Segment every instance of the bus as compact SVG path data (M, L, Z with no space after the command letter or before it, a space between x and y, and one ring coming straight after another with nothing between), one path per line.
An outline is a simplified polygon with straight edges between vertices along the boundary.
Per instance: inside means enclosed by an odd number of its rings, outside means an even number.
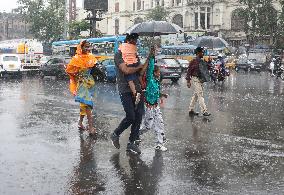
M73 56L76 54L76 50L77 46L82 40L86 40L91 44L92 48L91 52L94 54L98 61L101 61L105 59L112 58L117 51L120 44L125 40L126 36L110 36L112 37L108 37L92 38L75 40L57 41L52 43L52 47L53 55Z
M161 55L164 56L177 59L184 59L190 61L194 58L194 51L196 47L197 46L191 45L171 45L169 46L162 46L161 49Z
M189 62L196 57L195 52L196 46L194 45L171 45L169 46L163 46L162 45L160 54L163 56L171 58L188 60ZM210 59L208 58L213 59L217 58L217 57L220 52L219 50L212 50L205 48L204 49L204 57L203 57L205 61L207 61Z

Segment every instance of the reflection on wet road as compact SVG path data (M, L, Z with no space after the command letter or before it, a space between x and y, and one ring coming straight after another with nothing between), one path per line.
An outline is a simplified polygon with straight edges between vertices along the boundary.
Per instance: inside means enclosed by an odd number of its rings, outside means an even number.
M97 83L94 114L96 127L99 133L96 139L90 139L86 134L77 132L78 106L73 100L68 90L68 82L49 79L43 80L33 77L18 79L0 79L0 179L1 185L0 194L124 194L128 195L141 194L282 194L284 190L284 82L270 77L265 73L258 74L254 73L233 73L225 83L211 84L206 84L205 99L209 109L213 115L207 118L201 116L192 118L188 116L188 106L192 91L186 88L186 82L183 78L176 84L167 81L163 81L163 89L169 96L162 108L166 129L168 152L164 153L154 152L153 133L143 134L141 146L142 156L134 156L125 152L128 133L124 134L121 138L122 149L118 150L114 149L108 138L109 133L114 130L124 115L115 84L109 83Z

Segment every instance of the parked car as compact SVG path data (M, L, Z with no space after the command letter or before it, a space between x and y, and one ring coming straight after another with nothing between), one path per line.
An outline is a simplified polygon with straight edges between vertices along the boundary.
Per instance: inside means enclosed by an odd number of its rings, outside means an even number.
M14 74L21 75L21 64L20 57L16 54L1 54L0 57L0 73L1 75L8 74Z
M189 65L189 61L187 60L181 59L177 59L177 61L180 65L183 71L186 70L187 70L187 69Z
M106 59L102 61L97 65L99 69L103 72L104 76L107 81L116 82L116 74L117 72L116 67L114 61L114 59L109 58L111 59ZM100 80L102 79L97 79Z
M248 71L255 71L260 72L262 70L263 66L263 64L259 62L258 63L256 59L249 59L248 62L247 61L249 68L248 66Z
M250 59L248 60L239 60L236 65L236 71L242 70L247 71L255 71L260 72L261 70L263 65L260 63L258 63L256 59Z
M171 81L176 82L181 78L182 69L181 68L180 64L173 58L160 58L156 59L156 63L160 68L160 70L161 80L166 79L171 79Z
M70 61L71 60L70 58L60 57L53 57L50 59L44 64L40 67L40 75L43 79L46 76L54 76L57 78L68 78L68 76L65 71L66 66Z

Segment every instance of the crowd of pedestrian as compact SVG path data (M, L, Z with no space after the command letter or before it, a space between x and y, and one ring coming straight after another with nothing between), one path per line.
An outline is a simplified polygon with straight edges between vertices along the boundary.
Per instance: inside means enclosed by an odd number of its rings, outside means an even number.
M126 129L130 127L130 134L127 145L126 150L137 154L141 153L139 146L141 141L140 137L146 132L150 130L155 130L155 150L163 151L167 151L165 144L166 139L165 132L165 127L159 104L169 95L161 93L160 78L160 70L159 66L155 65L155 60L156 48L152 47L146 61L142 65L137 53L137 46L138 34L133 33L127 35L124 43L120 46L118 51L114 57L115 64L117 68L117 82L119 94L123 108L125 112L125 116L115 130L111 133L110 138L112 143L115 148L120 149L120 136ZM70 92L74 95L75 101L80 103L80 116L77 128L81 131L88 131L91 136L96 135L96 130L93 126L92 109L93 108L92 97L94 93L94 80L91 75L95 72L96 58L90 52L90 43L83 41L77 46L77 53L67 66L66 71L70 77ZM189 106L189 116L199 115L193 110L198 99L203 116L210 116L204 101L203 92L203 84L208 81L209 74L206 62L202 59L204 52L202 48L198 47L196 51L197 58L190 63L187 73L187 86L193 89L194 93ZM84 128L83 120L86 115L88 122L88 126Z

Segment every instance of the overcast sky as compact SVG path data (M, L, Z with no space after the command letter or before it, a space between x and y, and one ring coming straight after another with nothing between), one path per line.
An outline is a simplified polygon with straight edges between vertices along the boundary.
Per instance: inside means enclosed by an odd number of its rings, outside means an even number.
M11 10L17 7L17 0L0 0L1 1L0 6L0 12L6 11L7 12L11 12ZM83 0L77 0L77 7L82 7L82 4Z

